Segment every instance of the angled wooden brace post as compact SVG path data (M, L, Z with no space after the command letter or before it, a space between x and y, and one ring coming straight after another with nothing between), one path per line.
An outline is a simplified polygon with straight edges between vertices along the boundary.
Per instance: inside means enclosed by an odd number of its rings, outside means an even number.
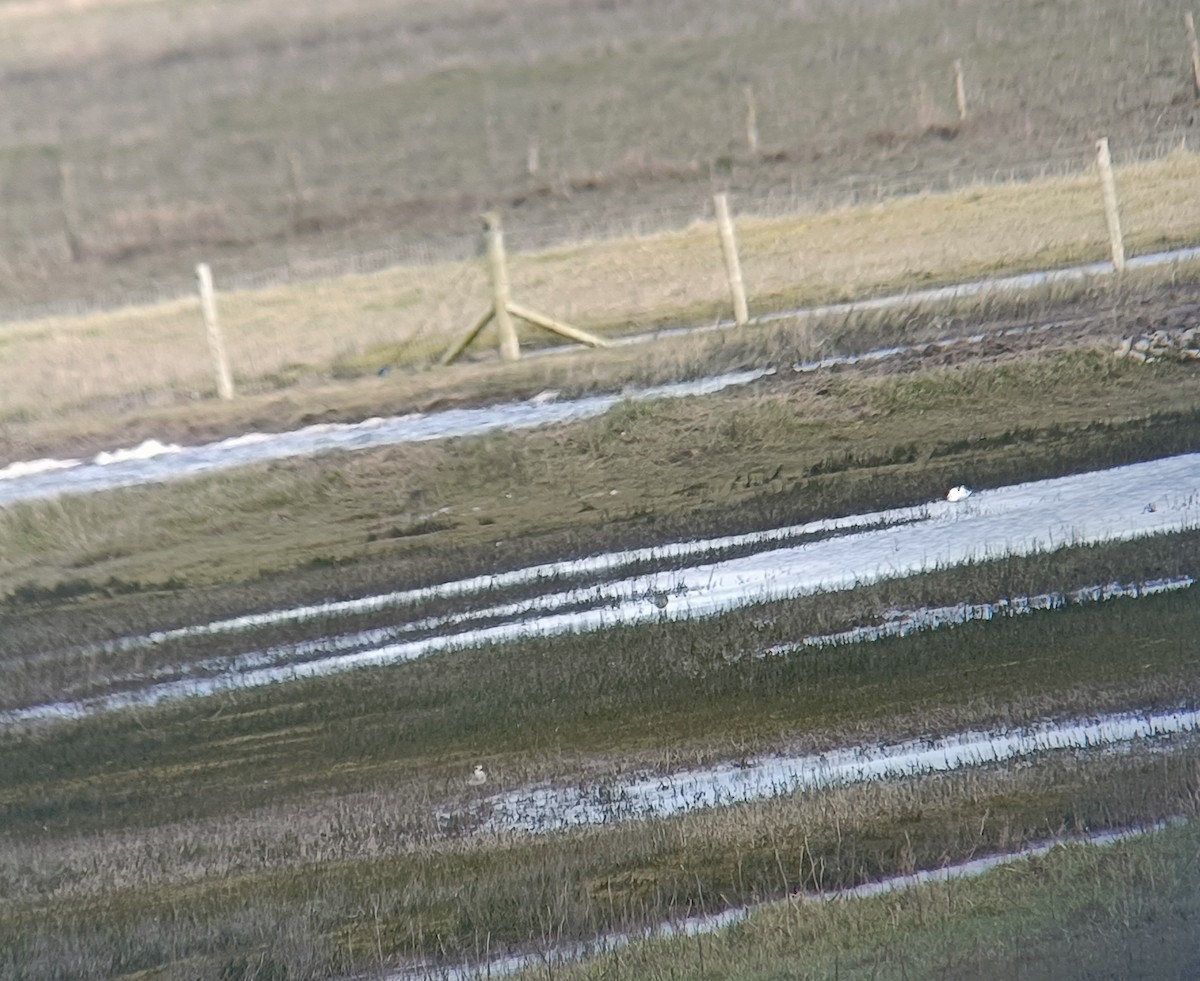
M506 361L515 361L521 356L513 316L570 339L595 347L609 347L609 342L597 336L546 316L512 301L511 297L500 215L494 211L482 215L493 298L492 305L482 317L445 352L438 364L447 365L456 360L494 318L498 328L500 357Z

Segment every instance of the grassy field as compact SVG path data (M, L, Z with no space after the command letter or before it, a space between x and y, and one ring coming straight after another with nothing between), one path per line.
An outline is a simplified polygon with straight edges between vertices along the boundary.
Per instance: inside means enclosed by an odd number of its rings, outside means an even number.
M1086 164L1096 135L1108 134L1122 156L1178 143L1195 121L1180 12L1153 2L983 5L908 0L883 9L863 1L782 8L769 0L615 4L599 0L534 0L501 9L473 0L397 5L371 0L330 8L270 0L64 4L6 3L0 30L8 97L0 114L0 176L10 204L0 225L0 292L11 307L188 282L193 261L215 262L219 276L384 244L431 244L469 253L478 211L495 205L525 215L528 240L572 239L617 217L702 214L714 185L748 198L829 206L855 198ZM965 62L969 116L957 120L950 70L958 57ZM745 88L754 92L761 148L751 153L746 136Z
M746 285L755 314L994 276L1105 259L1108 248L1100 196L1094 175L912 198L794 218L745 219L738 230ZM260 399L283 395L319 419L324 396L314 386L358 381L359 399L395 400L400 392L432 384L412 370L427 367L485 310L489 301L482 262L474 261L380 272L222 295L219 304L234 379L241 395ZM33 321L0 330L0 455L14 455L49 425L91 425L97 415L161 412L172 407L193 416L215 393L197 301L181 301L85 317ZM514 294L523 303L610 338L665 324L711 322L731 311L714 226L697 224L683 232L592 242L512 258L510 274ZM1158 162L1120 172L1128 246L1134 252L1188 244L1200 238L1200 211L1190 190L1200 176L1200 157L1178 153ZM527 325L521 329L526 344L545 344L549 335ZM488 328L479 343L491 353L495 328ZM1189 276L1178 269L1148 277ZM379 384L377 372L397 371Z
M470 805L461 777L481 757L502 789L548 779L571 783L789 748L809 751L1121 710L1189 704L1196 687L1196 598L1188 592L764 661L753 652L816 631L841 629L894 607L974 600L1196 572L1196 534L956 568L842 595L755 606L706 623L666 623L445 655L414 663L0 734L0 804L9 856L3 971L17 978L70 969L83 976L318 976L362 972L405 956L451 958L535 945L786 894L806 884L816 861L826 888L1030 842L1063 830L1110 827L1193 813L1196 758L1187 740L1170 754L1046 755L1029 766L839 791L537 841L446 833L436 814ZM263 471L17 507L5 513L5 551L25 578L4 603L6 704L105 692L119 673L184 671L191 662L302 636L276 627L238 638L208 638L102 658L69 655L71 645L244 609L423 582L565 554L927 499L965 472L982 485L1195 448L1195 369L1185 362L1134 366L1103 351L1070 349L972 353L959 365L844 373L678 404L621 405L602 418L559 429L275 465ZM491 520L416 536L384 534L378 502L434 507L452 487L467 514L486 476ZM564 507L629 483L634 459L645 481L636 504ZM328 551L351 535L359 541L348 553ZM248 509L241 529L229 501ZM345 630L333 621L302 630Z
M581 569L471 595L114 647L105 641L303 603L361 597L618 549L709 537L936 500L954 483L985 488L1200 450L1200 361L1116 359L1119 338L1194 326L1200 295L1197 263L953 303L769 323L502 365L487 351L444 371L427 367L487 301L476 237L479 210L504 212L517 299L610 337L729 315L710 195L731 191L753 313L1104 259L1108 242L1091 160L1097 136L1112 138L1131 254L1200 240L1193 97L1178 11L1153 3L696 0L437 0L298 0L13 0L0 4L0 319L0 463L164 440L183 442L559 392L562 398L772 365L775 374L706 398L619 403L604 415L567 425L292 459L165 483L0 507L0 712L217 676L237 656L379 630L602 581ZM1200 574L1200 530L975 563L831 593L756 602L703 620L662 620L444 652L412 661L47 722L0 724L0 979L295 981L386 976L395 967L528 952L745 904L767 904L743 924L710 936L644 943L569 969L543 964L530 977L767 978L1191 977L1200 961L1196 867L1200 745L1197 733L1028 755L947 772L838 786L548 834L486 831L490 795L548 787L611 795L633 776L943 738L1103 716L1194 709L1200 676L1200 588L1085 604L844 647L796 646L802 638L878 622L894 611ZM1104 849L1062 848L979 879L829 904L816 894L1070 835L1170 821L1166 831ZM215 400L196 303L180 299L199 260L213 262L239 399ZM794 361L903 343L919 346L888 361L796 373ZM965 63L968 116L958 120L949 79L954 58ZM760 144L746 143L746 90L756 102ZM485 788L466 783L476 762L488 767ZM51 317L54 304L102 312Z
M737 928L711 937L658 941L605 957L593 967L555 970L555 976L570 980L609 977L619 972L642 978L866 978L1023 979L1184 978L1193 973L1200 956L1200 906L1194 872L1197 843L1195 827L1178 828L1101 851L1067 847L1038 858L996 870L981 880L933 884L898 894L824 905L792 902L765 910Z
M1198 757L1186 738L1170 752L1042 754L1020 765L796 795L755 804L550 837L470 836L470 817L451 835L436 814L470 807L460 775L482 757L502 789L550 778L574 784L646 766L660 769L785 747L804 749L876 742L1185 701L1195 692L1197 598L1185 592L782 658L737 657L763 635L749 621L766 616L783 637L812 620L812 610L779 603L705 624L684 623L522 643L521 648L450 655L404 666L197 700L6 735L0 741L7 897L0 907L6 971L18 977L66 963L50 938L69 938L83 976L151 969L159 977L214 973L265 952L299 976L362 970L402 954L445 957L575 936L780 895L805 886L836 887L1020 844L1062 831L1116 827L1194 811ZM1061 583L1086 556L1066 554L929 578L929 594L989 578L1001 585ZM1086 565L1121 569L1191 562L1195 536L1183 543L1159 542L1088 552Z

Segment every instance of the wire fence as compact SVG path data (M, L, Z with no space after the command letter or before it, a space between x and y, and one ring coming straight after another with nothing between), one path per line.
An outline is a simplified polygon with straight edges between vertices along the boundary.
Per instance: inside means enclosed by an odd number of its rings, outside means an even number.
M949 162L909 176L884 178L866 173L845 175L831 181L808 181L803 167L796 167L786 184L735 191L736 212L743 217L779 218L817 213L913 195L1083 175L1093 167L1088 151L1062 146L1049 155L999 168L978 168ZM460 224L415 241L407 230L399 230L377 247L362 249L321 247L322 239L284 247L285 261L244 269L217 264L219 291L261 290L350 275L363 275L400 267L426 267L468 261L480 255L479 233ZM506 234L511 252L530 253L598 240L634 238L679 231L712 219L711 196L698 189L688 199L665 205L614 202L574 206L567 190L551 215L525 218L518 207L506 212ZM195 283L191 267L138 284L114 282L89 288L77 295L26 304L0 299L0 322L9 323L55 317L81 316L133 306L148 306L194 298ZM61 261L67 235L61 206L10 210L7 219L16 225L47 229L40 238L31 232L25 243L23 262L34 267ZM1186 134L1113 150L1117 166L1156 161L1188 147ZM271 202L269 210L288 212L306 204L261 175L257 182L246 179L244 192ZM102 252L120 251L122 238L77 215L75 234L86 240L89 248ZM359 174L384 164L378 157L364 156L341 162L355 171L338 179L351 186ZM203 223L204 205L175 202L163 211ZM88 214L99 215L119 204L94 195L88 201ZM716 175L707 183L713 188L729 182ZM169 238L169 227L154 233Z
M752 316L766 316L800 306L828 303L1007 270L1043 269L1106 260L1111 250L1095 157L1064 156L985 176L950 171L908 180L844 182L821 199L800 188L760 195L730 194L742 280ZM217 306L230 373L240 394L288 388L301 381L352 378L435 361L497 301L477 231L423 243L295 258L287 264L216 276ZM684 204L635 212L591 212L540 222L504 214L511 296L519 306L608 338L673 324L704 324L727 318L736 308L711 194ZM66 312L110 311L95 320L25 326L11 322L0 369L0 420L83 405L130 408L211 396L214 374L191 269L177 282L158 282L143 290L93 296ZM1200 239L1200 158L1173 142L1118 156L1117 182L1125 237L1132 255ZM887 202L879 208L842 210L816 207L813 202ZM930 199L923 192L963 188L970 193ZM495 327L489 327L476 344L496 345ZM522 344L546 336L528 327ZM1029 177L1067 177L1038 183Z

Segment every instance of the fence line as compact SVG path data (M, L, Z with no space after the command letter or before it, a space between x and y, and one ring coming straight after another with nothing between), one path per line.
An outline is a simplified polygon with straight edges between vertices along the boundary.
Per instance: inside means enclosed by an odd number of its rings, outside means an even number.
M506 357L520 357L520 338L503 321L514 318L597 345L622 340L604 337L604 327L651 332L664 314L680 324L726 323L731 299L735 323L767 322L815 303L818 310L874 308L894 301L863 300L913 283L913 271L985 277L1006 256L1032 257L1054 252L1047 268L1098 258L1108 193L1097 180L1105 161L1078 155L1068 183L1054 185L1049 199L1031 187L1029 194L970 194L971 202L987 199L978 219L963 207L965 226L946 220L942 203L894 210L876 233L874 213L809 215L787 209L799 199L787 194L706 201L638 216L608 215L609 228L632 221L637 232L684 231L681 235L567 248L512 265L512 290L494 252L499 253L499 217L491 216L490 279L474 237L346 254L216 279L225 299L205 290L205 273L199 269L200 303L193 283L170 293L188 306L145 314L146 331L28 331L29 365L0 361L0 401L10 408L126 397L156 399L171 393L212 391L233 398L235 374L242 389L260 391L306 379L349 378L452 357L490 324L501 322L483 341L493 345L498 334ZM1187 206L1200 158L1187 157L1156 172L1156 184L1139 183L1136 170L1121 179L1135 235L1182 238L1200 230L1200 211ZM396 276L236 300L229 294L303 281L334 266L339 274L394 267ZM517 251L531 251L539 240L599 227L594 217L586 222L515 223ZM218 326L218 302L227 325L228 356ZM1025 210L1041 200L1055 201L1044 214ZM766 225L755 213L793 218ZM447 350L448 340L470 325L461 343ZM1092 263L1085 271L1100 272L1107 263ZM1030 281L1058 282L1053 273ZM447 253L472 261L445 262Z
M940 175L936 170L915 178L878 178L868 174L856 175L804 185L804 195L822 209L844 197L847 192L873 188L887 193L908 193L926 183L940 184L947 177L959 186L974 181L992 183L1004 175L1028 175L1077 168L1084 148L1080 146L1061 146L1034 159L996 167L949 168ZM138 207L153 208L163 206L206 208L219 206L224 198L238 194L267 203L263 210L287 214L297 193L287 170L273 176L269 171L250 179L241 178L223 183L216 198L197 197L160 202L133 198L126 194L109 195L95 182L84 195L83 166L77 162L68 165L72 177L71 204L81 224L88 215ZM324 169L339 187L368 186L371 179L384 184L378 177L396 163L385 155L370 155L358 161L340 161ZM1118 152L1115 162L1119 165L1157 159L1177 149L1188 134L1182 131L1169 137ZM6 203L6 212L26 219L42 217L47 225L60 223L64 202L44 199L35 204ZM317 188L310 183L305 189L306 200L323 198L344 205L378 203L372 190L356 193L342 189ZM565 170L556 177L533 183L550 187L595 179L604 172ZM646 166L685 167L679 160L651 160Z
M319 179L311 175L312 165L306 165L301 155L294 153L283 159L296 161L240 173L220 183L219 192L245 192L246 196L263 201L265 191L274 193L272 204L284 207L295 193L297 180L308 197L321 193L336 199L357 200L356 194L344 188L369 185L395 186L386 176L404 164L386 153L351 155L344 152L321 166ZM127 207L211 203L211 195L165 201L127 192L121 193L105 175L107 168L86 158L67 161L74 173L79 208L84 212ZM708 163L723 157L736 164L737 154L715 151L701 157L635 156L592 166L562 166L551 169L541 148L537 173L545 176L533 183L551 184L595 177L608 171L618 173L622 167L676 167L702 170ZM1188 131L1182 129L1173 134L1126 148L1117 163L1126 163L1130 159L1152 159L1175 148ZM1039 154L1035 160L1015 162L1018 169L1047 162L1077 160L1081 146L1061 146ZM50 215L59 215L60 202L44 198L40 204L23 206ZM515 176L529 176L525 149ZM151 172L139 175L144 184L163 175ZM122 161L121 178L128 182L134 176ZM976 168L977 177L985 177L993 168ZM359 195L364 201L373 197L369 191ZM21 203L13 201L8 207L22 209ZM777 150L785 155L789 148L781 147ZM826 186L836 187L838 182L827 182Z
M864 203L880 202L912 195L1028 182L1037 179L1084 177L1093 166L1081 152L1064 147L1060 154L985 174L949 170L939 176L887 181L851 175L836 183L738 198L739 217L768 219L799 216ZM433 242L397 243L362 251L296 256L286 262L248 271L221 271L221 291L254 291L354 274L369 274L399 267L426 267L472 260L478 256L477 235ZM695 203L635 213L596 214L552 220L515 222L506 231L509 252L521 254L594 241L680 232L697 223L711 221L710 205L699 194ZM182 270L179 277L138 288L126 287L97 292L88 297L0 309L0 325L54 317L87 316L132 306L147 306L195 299L194 285ZM1187 147L1185 138L1113 153L1120 166L1154 162ZM819 202L833 202L823 209Z
M881 179L868 174L850 175L837 180L810 183L800 182L792 193L809 204L823 209L841 202L849 195L873 192L879 196L951 186L963 186L973 182L992 183L1005 179L1020 179L1043 174L1050 175L1078 169L1083 147L1063 146L1034 159L997 167L950 167L911 178ZM81 198L81 166L77 162L64 167L71 177L68 183L69 208L74 212L79 225L90 212L106 212L135 206L214 207L221 204L221 199L176 199L166 202L132 200L127 196L108 196L93 190ZM242 192L259 200L268 199L268 210L287 212L296 194L291 179L282 173L275 177L231 182L222 185L221 192ZM1114 160L1118 165L1155 160L1178 149L1188 134L1182 132L1161 140L1119 150ZM46 225L58 225L63 217L63 201L43 200L35 204L6 203L6 213L25 221L41 217ZM362 168L337 166L333 172L346 171L338 183L343 185L359 183L351 179L366 174L376 176L390 164L385 156L364 157ZM333 200L355 201L355 194L340 192L329 195ZM375 200L369 191L362 193L362 204ZM315 197L314 188L308 187L307 199ZM595 175L580 173L578 179L589 179ZM559 179L572 180L568 171ZM671 161L660 161L663 166L671 165Z

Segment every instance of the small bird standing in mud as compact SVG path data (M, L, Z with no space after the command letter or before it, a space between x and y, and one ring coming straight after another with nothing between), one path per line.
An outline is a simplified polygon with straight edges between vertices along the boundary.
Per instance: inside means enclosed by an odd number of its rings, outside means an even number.
M467 779L467 784L474 787L483 786L487 781L487 772L481 764L476 764L471 775Z

